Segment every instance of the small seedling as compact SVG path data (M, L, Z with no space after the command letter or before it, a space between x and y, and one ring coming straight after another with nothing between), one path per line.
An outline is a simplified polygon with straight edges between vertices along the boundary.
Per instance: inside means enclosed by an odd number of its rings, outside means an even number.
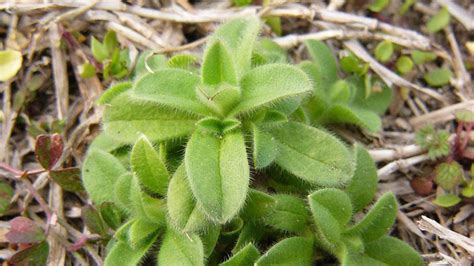
M391 90L378 82L379 86L375 86L370 75L366 75L366 68L358 63L355 58L349 57L343 61L343 67L348 71L356 73L344 80L338 77L336 61L330 49L324 43L317 41L307 41L306 45L310 54L314 61L312 62L303 62L300 66L311 78L313 82L313 94L309 101L304 104L303 112L308 120L313 123L329 124L336 123L341 123L354 124L364 128L372 132L378 132L381 128L381 121L378 115L384 113L390 103L391 97Z
M126 77L129 73L128 67L129 65L128 50L120 48L117 38L116 33L112 31L108 31L104 37L103 43L92 37L91 42L91 48L94 58L102 67L101 71L104 79L108 80L109 78L120 79ZM86 63L81 66L81 76L85 78L93 76L97 70L91 63Z
M468 140L474 126L474 114L466 110L461 110L455 114L458 125L456 129L456 135L454 141L449 142L449 132L441 130L436 130L430 125L423 128L417 133L416 140L420 146L428 150L429 155L432 160L444 158L443 162L439 163L436 167L433 181L442 188L444 194L437 196L433 203L442 207L451 207L456 205L462 201L461 195L465 198L471 198L474 196L473 189L474 185L471 172L471 179L466 178L463 167L460 163L465 159L472 159L467 151ZM422 189L422 183L418 182L420 184L414 184L416 188ZM424 180L427 182L431 182L431 180Z

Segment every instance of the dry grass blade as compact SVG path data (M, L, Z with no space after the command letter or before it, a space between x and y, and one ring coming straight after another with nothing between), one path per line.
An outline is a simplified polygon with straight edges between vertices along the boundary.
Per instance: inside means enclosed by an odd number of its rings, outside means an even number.
M459 246L463 248L467 251L472 255L474 255L474 240L466 237L449 229L445 227L433 220L425 216L422 216L422 219L417 222L420 229L434 234L439 237Z

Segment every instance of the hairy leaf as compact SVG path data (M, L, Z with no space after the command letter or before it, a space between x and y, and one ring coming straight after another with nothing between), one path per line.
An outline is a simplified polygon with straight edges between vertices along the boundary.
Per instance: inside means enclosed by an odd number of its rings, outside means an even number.
M378 176L377 175L377 168L369 153L360 145L355 145L356 166L355 171L350 183L345 190L351 199L352 204L353 208L353 212L355 213L361 210L366 206L373 200L377 187Z
M266 132L261 130L256 126L254 124L252 128L253 132L253 159L254 165L256 169L261 169L266 167L270 165L275 159L278 152L277 145L273 136Z
M152 73L160 69L165 68L167 67L166 63L166 59L167 60L165 56L161 54L155 54L154 55L152 51L146 51L142 53L141 53L137 60L133 74L134 78L137 78L145 74Z
M293 105L293 100L287 100L287 101L280 103L282 104L277 104L274 108L269 110L265 112L265 115L262 120L260 126L264 128L271 128L283 125L284 123L288 122L288 119L287 114L291 114L294 110L292 106L288 106L284 106L283 103L288 103L289 105ZM285 113L286 110L279 111L274 109L287 109L287 107L288 107L289 111ZM296 105L299 105L299 101L297 101Z
M195 63L199 60L196 56L189 54L177 54L172 57L167 61L167 65L172 68L179 68L187 70L188 69Z
M334 82L338 80L336 60L331 49L323 42L314 40L307 40L305 44L315 64L313 65L319 74L317 77L313 77L316 87L320 87L321 90L325 90L329 89Z
M102 217L105 223L114 230L116 230L120 227L122 220L122 215L120 211L114 203L106 202L101 204L99 209Z
M272 265L311 265L313 256L313 242L310 238L300 237L293 237L284 239L276 244L272 247L263 255L259 258L255 264L255 266Z
M236 243L232 251L233 254L235 254L249 243L255 243L259 241L264 235L266 232L264 225L259 223L246 223L242 228Z
M410 265L414 266L419 265L419 266L424 265L423 259L414 249L404 242L400 240L389 236L385 236L377 240L366 244L365 249L366 254L375 259L384 263L388 265L399 266Z
M253 60L253 65L257 66L262 64L275 63L287 63L287 54L285 50L276 43L270 39L265 38L258 41L255 46L253 53L252 62Z
M339 80L337 81L331 85L329 92L329 97L331 102L336 103L340 103L345 104L350 102L352 96L352 92L350 84L344 80Z
M135 248L145 244L151 236L156 235L157 231L161 229L162 225L158 223L158 224L145 219L136 219L130 226L128 233L128 239L130 244L132 248Z
M235 65L235 70L239 78L250 69L252 52L261 24L257 17L249 17L247 18L235 19L227 23L222 25L216 30L212 36L212 39L220 40L228 49L231 56L233 57Z
M353 99L351 105L361 109L365 109L369 110L378 114L383 114L387 109L391 102L392 96L392 90L388 86L382 85L379 91L372 91L372 87L370 92L370 96L367 97L364 87L364 81L359 77L352 75L348 80L355 88L355 94Z
M309 198L310 205L313 215L318 215L317 212L319 211L318 206L321 206L330 212L330 213L338 222L341 230L343 230L348 222L352 219L353 210L350 197L345 193L339 189L331 188L326 188L317 191L310 195Z
M306 209L304 200L295 196L288 195L282 194L272 196L276 201L273 210L267 218L265 218L265 223L275 228L288 232L301 232L305 230L307 226L309 217L307 209Z
M187 71L179 69L163 69L155 72L155 73L144 75L138 80L136 82L132 93L135 98L150 101L162 106L180 110L184 112L191 112L199 114L207 114L208 112L205 107L197 100L195 92L196 87L200 84L199 77Z
M124 81L126 82L122 82L114 84L107 89L101 96L98 101L98 104L107 104L111 102L116 96L132 88L132 83L128 81Z
M158 223L164 223L166 219L166 205L165 200L151 197L142 191L138 181L136 177L134 177L131 182L130 193L130 201L132 208L133 214L137 217L147 219L151 222Z
M328 75L323 73L322 66L312 62L304 61L299 66L310 78L312 84L313 92L312 98L317 100L319 104L314 104L310 107L322 108L321 104L329 104L329 100L328 91L335 80L329 80L323 79L323 75L328 78Z
M187 179L185 166L181 165L176 171L173 176L168 187L167 200L168 213L172 223L174 225L180 230L192 232L202 229L207 223L205 214L200 209L197 205L193 197L192 192Z
M118 240L119 241L115 241L104 262L104 266L129 265L138 265L139 263L152 246L156 240L159 234L153 234L147 238L139 245L132 247L126 242Z
M91 199L96 203L101 203L107 201L114 201L114 185L120 176L126 172L125 168L122 165L112 154L97 150L90 150L88 153L83 165L82 172L82 178L83 184Z
M248 195L247 200L243 209L241 213L241 217L245 220L254 220L263 219L269 215L273 210L272 210L275 206L277 199L261 191L253 189L250 189Z
M127 172L118 177L116 182L114 188L113 192L114 198L113 202L117 204L118 207L125 211L130 212L132 211L132 204L130 201L130 197L132 182L133 177L132 174Z
M311 183L326 186L341 186L349 180L353 172L353 165L350 154L346 147L336 138L321 130L298 123L290 122L285 126L275 129L272 133L277 141L279 152L275 161L279 166L300 178Z
M133 143L143 134L148 137L151 141L160 141L174 139L189 135L194 129L196 120L193 116L181 113L173 112L162 108L154 102L133 99L129 93L122 93L115 98L106 109L104 116L104 129L107 134L117 140L122 142Z
M204 254L206 258L208 257L212 254L221 234L221 226L219 225L212 225L207 228L205 232L201 234L201 239L203 244L204 250Z
M379 116L373 112L360 108L354 106L350 107L345 105L337 104L330 107L325 114L325 122L330 123L343 123L354 124L363 127L372 132L378 132L381 128L381 120Z
M156 193L162 196L166 194L169 176L169 174L164 163L160 160L159 155L145 136L142 136L135 144L131 153L131 166L133 171L144 188L145 188L151 192Z
M364 254L362 254L350 251L348 251L341 257L340 261L342 266L364 266L368 265L373 266L386 266L386 264L372 258Z
M248 112L263 106L271 106L286 99L290 99L305 93L311 91L311 84L304 72L293 66L282 64L270 64L255 68L243 77L240 83L242 91L242 96L240 104L231 112L235 114L243 112Z
M249 243L238 252L230 258L224 262L218 265L223 266L253 266L256 260L260 257L260 253L258 249L251 243Z
M360 235L362 239L366 242L374 241L380 238L385 234L386 234L393 224L395 220L397 209L397 202L395 197L393 193L387 192L380 198L362 220L355 225L346 231L349 234L355 234Z
M205 133L199 132L195 132L192 136L187 145L185 155L185 164L192 191L198 203L200 203L206 213L212 218L221 222L225 222L233 218L242 207L246 197L249 183L249 168L244 140L241 132L228 133L221 139Z
M233 85L237 85L237 78L232 58L227 49L222 42L217 40L211 43L209 47L206 50L204 57L204 61L202 65L202 80L204 84L211 85L217 85L223 83L227 83Z
M169 227L164 236L160 249L158 256L158 265L181 265L185 266L189 265L192 266L204 265L204 254L203 245L201 239L197 235L193 234L182 234L170 228Z

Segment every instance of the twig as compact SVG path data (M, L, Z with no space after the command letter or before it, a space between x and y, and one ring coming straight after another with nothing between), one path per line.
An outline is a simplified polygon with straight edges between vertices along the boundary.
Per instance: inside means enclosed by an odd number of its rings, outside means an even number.
M251 16L256 14L257 9L253 7L241 9L240 11L235 11L235 9L220 10L216 9L200 10L193 13L182 10L179 15L175 12L164 11L136 6L129 6L127 11L133 14L143 17L161 20L170 21L181 23L199 23L216 22L228 20L236 17L240 17Z
M67 69L66 63L66 59L63 52L60 47L61 35L59 31L59 25L55 23L51 23L49 30L50 45L52 57L53 68L54 84L56 96L56 106L59 119L63 119L66 115L68 109L69 101L69 87Z
M134 15L122 12L116 12L117 15L120 21L121 21L144 36L145 38L150 39L154 42L161 47L167 47L166 43L159 37L153 28L140 18Z
M420 43L409 39L401 38L396 36L380 33L374 33L366 31L358 30L334 29L330 29L321 31L314 33L302 34L300 35L296 34L292 34L281 37L274 38L273 40L281 46L287 48L294 47L307 40L319 40L336 39L341 40L360 39L367 40L365 39L376 40L388 40L392 42L400 45L406 47L417 49L424 49L425 47L420 45Z
M405 213L400 210L397 213L397 220L404 224L407 228L407 229L418 236L423 239L426 239L426 237L415 224Z
M154 52L157 53L168 53L181 51L188 50L195 48L204 44L205 44L208 38L206 37L205 37L195 41L181 46L173 47L169 47L160 49Z
M58 223L62 225L68 232L72 237L74 241L79 241L83 236L83 234L68 224L64 219L58 218ZM89 244L85 244L85 245L81 247L93 258L97 265L102 265L103 263L102 259L97 253L95 249ZM90 239L89 236L88 239Z
M69 20L73 19L78 16L93 8L97 3L100 0L91 0L88 4L75 9L69 11L62 14L58 16L54 19L54 23L57 23L63 20Z
M374 160L376 162L387 161L391 161L404 158L409 157L420 154L424 152L424 149L420 147L421 146L414 144L413 144L405 146L397 147L390 149L381 149L369 150L369 153Z
M378 176L380 181L381 180L386 180L389 176L391 174L401 169L407 168L422 162L430 159L428 155L426 154L421 154L423 155L419 155L405 159L400 159L389 163L377 171Z
M463 248L467 251L472 255L474 254L474 240L466 237L451 230L441 225L435 221L425 216L422 216L422 219L417 222L418 226L422 231L426 231L434 234L443 239L445 239L454 244L459 246Z
M156 50L157 50L161 47L158 44L151 41L146 38L139 33L127 27L117 23L113 22L108 22L106 25L107 28L112 30L123 36L131 41L132 41L140 45L149 49Z
M367 52L358 41L354 40L346 41L345 40L344 45L350 50L358 57L369 64L372 69L383 79L386 84L390 87L394 84L402 87L406 87L414 89L414 90L427 95L437 100L446 105L448 104L445 98L440 94L431 89L422 87L406 80L385 67L378 62L371 56Z
M20 179L26 186L27 187L29 192L35 199L39 204L45 213L47 218L47 222L46 223L47 225L46 230L46 234L48 234L49 230L53 217L53 216L52 212L47 203L34 187L30 181L28 180L26 176L22 176Z
M62 244L54 237L48 237L48 240L50 247L51 252L50 253L49 265L54 266L60 266L65 265L66 254L66 250ZM50 182L50 186L49 199L50 208L54 210L58 219L64 217L63 208L63 195L62 190L60 186L54 182ZM56 223L51 224L51 229L56 232L60 235L66 235L66 230Z
M464 102L448 106L430 113L415 117L409 120L410 124L415 128L419 128L429 123L434 124L445 122L451 120L455 118L455 112L464 109L468 109L474 107L474 100Z
M448 26L445 31L449 43L454 57L453 62L453 66L457 77L457 81L454 85L458 90L461 95L461 99L465 101L471 98L472 92L472 86L471 79L469 74L466 70L458 44L451 27Z
M340 24L344 24L348 26L361 28L373 30L381 30L389 34L397 36L408 39L414 39L412 40L420 43L416 46L423 47L425 49L429 49L431 43L429 39L414 31L405 29L381 22L376 19L372 18L365 17L338 11L333 11L322 9L317 9L313 8L316 13L316 18L319 18L324 21L329 22Z
M24 13L32 11L45 10L45 11L61 7L63 8L68 7L78 8L86 6L90 4L90 0L76 0L72 1L68 0L56 0L51 3L44 3L44 1L39 1L36 3L15 3L17 2L0 4L0 10L7 10L11 12L20 13ZM104 1L102 0L97 3L94 8L106 10L117 11L124 11L128 8L126 4L121 3L121 1L113 0Z

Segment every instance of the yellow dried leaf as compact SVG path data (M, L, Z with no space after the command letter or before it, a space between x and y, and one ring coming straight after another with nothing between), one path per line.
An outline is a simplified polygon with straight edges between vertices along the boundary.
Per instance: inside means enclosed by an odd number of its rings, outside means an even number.
M13 50L8 50L4 51L0 51L0 81L6 81L15 76L20 68L22 64L22 55L20 52Z

